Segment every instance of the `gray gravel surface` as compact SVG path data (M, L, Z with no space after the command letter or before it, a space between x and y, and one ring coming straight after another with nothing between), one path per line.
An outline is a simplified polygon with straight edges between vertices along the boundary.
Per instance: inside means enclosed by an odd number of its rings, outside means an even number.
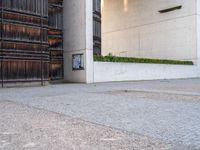
M82 120L127 132L132 135L139 135L160 141L171 142L175 144L175 149L200 149L200 79L189 79L185 80L173 80L151 81L128 82L89 84L90 85L80 84L70 84L52 85L44 87L15 88L7 89L0 89L0 100L5 101L6 100L54 112L69 116L73 118L81 118Z
M98 150L96 149L105 150L148 150L157 149L162 150L172 148L171 144L162 142L157 140L150 139L146 137L139 135L129 135L128 133L107 127L91 123L78 119L76 119L51 112L33 108L11 102L2 101L0 104L0 150L41 150Z

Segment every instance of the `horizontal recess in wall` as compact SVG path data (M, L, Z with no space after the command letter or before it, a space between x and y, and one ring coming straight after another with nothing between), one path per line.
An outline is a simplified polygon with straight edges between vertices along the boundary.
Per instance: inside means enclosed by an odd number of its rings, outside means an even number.
M182 5L180 5L178 6L169 8L161 10L159 10L159 13L165 13L177 10L182 8Z

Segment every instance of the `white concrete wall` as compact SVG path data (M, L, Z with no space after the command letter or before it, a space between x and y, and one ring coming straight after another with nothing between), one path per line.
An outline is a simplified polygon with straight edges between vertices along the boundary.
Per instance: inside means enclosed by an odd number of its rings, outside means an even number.
M195 63L197 60L197 56L196 15L196 11L197 1L199 2L199 0L132 0L104 0L104 5L102 15L102 48L103 55L107 55L109 53L119 56L140 57L156 58L165 59L170 59L193 60ZM184 7L182 9L171 12L161 14L157 11L164 9L176 6L181 5ZM128 2L128 4L125 8L123 2Z
M152 64L147 64L127 63L121 63L101 62L95 62L94 65L94 82L102 82L121 81L125 81L144 80L165 79L170 79L191 78L196 78L200 76L200 72L198 67L196 65L192 66L182 65L172 65Z
M197 45L198 59L198 63L200 67L200 0L197 0L197 10L196 8L197 12Z
M93 27L92 19L93 21L92 4L92 0L64 0L64 5L63 3L64 10L63 21L64 21L63 25L64 35L64 77L65 81L72 82L81 82L88 83L93 82L93 32L92 25ZM72 55L75 54L84 54L84 64L85 70L75 71L72 70Z
M192 60L196 62L198 56L200 59L200 26L199 28L200 22L199 18L200 6L199 7L200 0L147 0L126 0L129 5L124 8L123 5L123 0L104 0L103 17L103 54L105 55L111 52L116 55L124 56L175 59ZM120 63L93 62L93 49L92 0L64 0L64 72L65 80L69 82L82 82L86 83L116 81L143 80L161 79L184 78L199 77L199 67L196 65L192 66L172 65L146 64ZM72 55L82 53L83 53L85 61L85 70L79 71L72 71ZM176 6L180 4L183 5L183 9L164 14L157 13L159 10L167 8L171 6Z

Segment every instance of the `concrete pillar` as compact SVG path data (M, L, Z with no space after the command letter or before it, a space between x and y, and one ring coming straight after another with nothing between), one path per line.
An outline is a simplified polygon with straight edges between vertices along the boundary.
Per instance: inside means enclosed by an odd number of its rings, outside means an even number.
M92 83L93 81L93 14L92 9L93 1L91 0L64 0L64 4L63 5L64 9L63 18L64 24L63 22L64 42L64 77L65 81L69 82L73 82ZM72 56L75 54L83 54L84 68L84 70L73 70L72 67Z
M200 0L197 0L197 10L196 8L197 12L197 48L198 60L198 64L200 68Z

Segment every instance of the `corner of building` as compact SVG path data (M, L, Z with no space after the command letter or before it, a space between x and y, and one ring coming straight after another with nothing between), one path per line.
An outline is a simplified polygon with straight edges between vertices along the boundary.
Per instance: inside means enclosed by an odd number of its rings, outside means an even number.
M200 76L200 0L195 1L197 2L196 5L196 15L197 13L196 18L196 22L197 36L197 62L199 73L199 78Z
M63 20L64 30L63 28L64 36L64 79L66 82L87 83L92 83L93 81L93 19L92 4L93 6L92 0L86 0L82 1L78 0L74 0L72 1L64 1L64 7ZM73 57L76 55L81 55L83 68L79 69L73 69L73 62L74 64Z

